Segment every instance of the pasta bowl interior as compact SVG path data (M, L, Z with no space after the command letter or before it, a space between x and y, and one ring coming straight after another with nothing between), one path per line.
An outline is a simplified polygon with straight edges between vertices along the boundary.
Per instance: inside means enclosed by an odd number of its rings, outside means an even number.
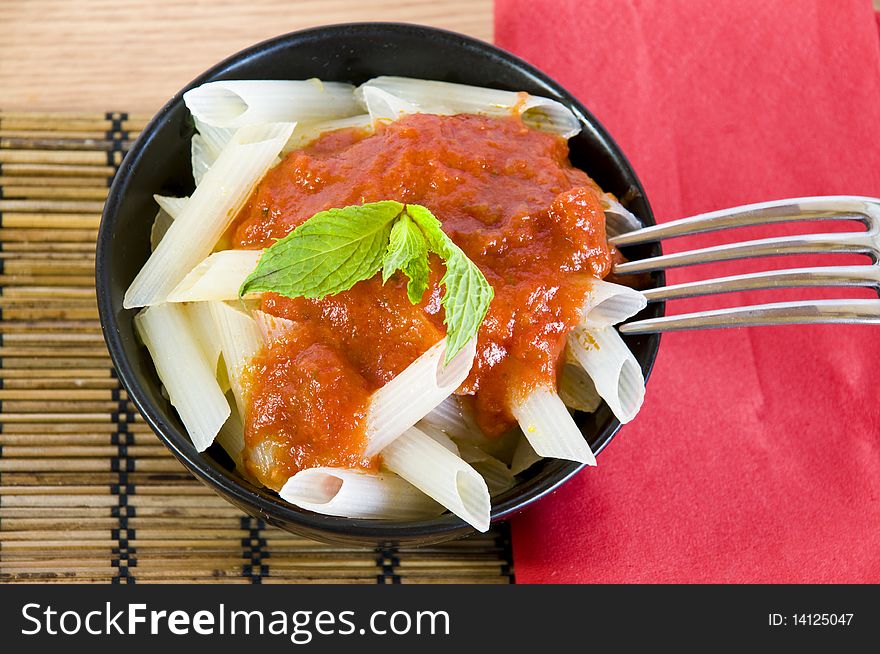
M360 545L432 543L485 529L551 492L594 458L638 408L659 343L658 335L621 339L613 325L633 314L660 316L662 304L646 305L637 290L604 280L616 257L639 258L659 253L653 244L616 253L604 234L654 224L650 208L632 168L600 124L560 85L506 52L461 35L415 25L359 24L323 27L285 35L243 51L208 71L167 103L134 144L110 190L98 237L96 277L101 325L120 380L153 430L196 476L245 512L307 537ZM502 205L518 226L497 231L493 220ZM641 290L662 284L659 274L625 282ZM560 303L565 292L580 300Z

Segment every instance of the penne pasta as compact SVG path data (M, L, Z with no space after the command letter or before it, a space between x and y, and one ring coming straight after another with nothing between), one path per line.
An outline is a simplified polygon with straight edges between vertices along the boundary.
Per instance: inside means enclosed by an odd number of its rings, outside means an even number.
M233 402L230 406L231 411L230 415L217 434L216 441L226 452L234 462L237 470L244 474L245 470L243 463L243 452L245 447L244 434L244 427L239 412L234 405L234 397Z
M638 291L627 286L612 283L599 279L592 279L590 287L582 311L581 326L589 328L596 328L617 324L633 316L647 306L647 300L643 294Z
M204 176L237 131L233 128L221 128L206 124L194 117L194 122L198 133L194 135L192 140L191 161L194 179L196 186L200 184Z
M514 486L516 481L509 467L501 461L493 457L474 445L468 444L460 444L458 449L460 457L471 465L485 480L491 497L501 494Z
M357 89L356 94L364 104L371 115L386 113L427 113L445 115L470 113L501 117L517 112L530 127L557 134L567 139L582 131L580 122L570 110L558 101L528 94L443 82L391 76L381 76L370 80ZM367 93L368 88L378 89L405 102L396 104L383 95ZM407 105L416 109L408 109Z
M295 81L283 80L229 80L206 83L183 94L184 101L195 118L202 123L221 128L235 128L262 123L281 122L316 122L353 116L361 112L360 106L353 96L354 86L338 82L322 82L316 79Z
M601 403L602 399L596 390L595 385L590 377L577 362L566 362L561 373L558 393L565 406L571 409L588 413L594 413Z
M481 532L488 531L490 520L490 499L486 482L474 468L417 428L410 428L382 450L383 465L438 502Z
M387 122L396 120L407 114L426 113L416 105L392 94L378 87L365 85L359 89L359 97L367 110L373 127L383 122Z
M255 268L262 254L262 250L222 250L212 254L190 271L168 295L167 302L231 301L239 299L239 289L246 278Z
M447 434L442 431L428 425L422 425L421 423L417 423L418 429L441 445L449 451L457 456L459 455L459 447Z
M537 454L526 437L522 435L518 442L511 461L510 471L513 476L518 475L543 459Z
M282 150L282 155L303 148L324 134L337 130L354 128L361 129L371 129L374 123L370 114L361 114L344 118L310 123L298 123L292 135Z
M374 473L353 469L320 467L302 470L291 477L278 492L281 498L300 508L328 515L353 518L403 520L411 520L437 515L444 510L440 505L400 477L390 472Z
M567 409L554 389L546 387L537 387L518 402L514 402L511 410L531 446L539 456L565 459L596 466L595 457Z
M230 414L230 408L200 345L193 334L183 306L170 304L159 304L143 310L135 317L136 329L152 357L159 377L197 450L201 453L210 446Z
M221 302L208 303L221 346L227 373L240 415L245 416L247 407L242 377L246 365L257 353L263 345L262 337L253 318L248 314Z
M451 395L423 417L420 422L442 431L452 437L467 440L481 435L479 428L463 406L458 396Z
M194 182L196 186L200 185L205 175L210 168L217 155L212 152L205 139L202 135L197 133L193 135L191 143L191 163Z
M189 197L181 197L165 196L154 194L153 197L155 201L159 204L160 208L166 212L172 219L176 219L180 214L188 201L189 201Z
M291 320L273 315L259 310L255 310L252 315L256 322L264 343L268 346L285 339L288 334L296 327L296 323Z
M126 292L123 303L124 308L147 306L164 302L168 294L195 266L209 254L217 241L249 194L254 184L262 177L292 133L293 125L280 123L242 128L238 131L205 177Z
M599 198L605 209L606 223L606 232L608 236L615 236L641 228L643 225L635 215L627 209L610 193L605 193Z
M472 445L499 459L508 460L512 454L514 444L511 440L509 433L494 437L486 436L476 423L471 411L464 399L456 395L451 395L415 425L425 431L432 429L438 430L448 435L460 445Z
M180 198L167 196L153 195L154 198L160 207L151 229L150 237L151 251L155 251L159 243L167 232L174 220L179 214L189 197Z
M181 305L189 321L193 336L198 342L204 356L210 367L215 371L219 363L222 346L208 303L201 302Z
M283 453L284 449L282 444L272 439L267 439L251 445L248 450L249 460L249 467L253 467L257 479L262 483L273 490L278 491L283 487L283 483L277 481L271 474L276 465L279 458Z
M155 251L162 239L165 235L173 222L173 218L164 210L160 209L155 218L150 233L150 246L151 252Z
M641 368L635 358L614 327L591 329L578 327L568 337L568 350L592 379L597 392L605 401L621 423L626 423L633 419L641 407L645 392L645 383Z
M408 367L373 394L367 416L366 441L366 456L373 456L435 408L445 399L451 395L466 378L471 368L476 351L476 341L472 340L447 365L443 365L447 340L442 339L419 357Z

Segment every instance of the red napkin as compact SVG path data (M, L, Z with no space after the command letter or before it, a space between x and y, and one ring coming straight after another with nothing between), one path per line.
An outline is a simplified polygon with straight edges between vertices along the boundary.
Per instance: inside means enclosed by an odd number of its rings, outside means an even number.
M641 414L619 433L593 469L584 471L554 495L513 521L515 576L521 582L880 582L880 326L794 326L665 334ZM640 175L659 221L749 202L819 194L880 195L880 44L870 0L740 0L736 2L647 0L496 0L496 42L544 70L576 94L612 133ZM671 271L669 283L759 269L867 261L861 257L783 258ZM670 312L812 297L877 297L869 291L795 291L742 294L670 304ZM785 233L853 229L825 224L805 228L788 225L696 237L663 245L666 251Z

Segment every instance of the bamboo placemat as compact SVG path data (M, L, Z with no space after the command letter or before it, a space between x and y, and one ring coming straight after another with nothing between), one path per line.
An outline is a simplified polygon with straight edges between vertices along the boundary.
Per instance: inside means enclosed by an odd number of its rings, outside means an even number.
M487 534L432 547L370 550L324 545L292 535L246 516L199 483L171 456L136 411L116 379L101 334L96 307L93 271L96 233L108 187L130 143L146 123L146 118L126 115L0 113L0 582L61 582L136 583L165 582L287 583L306 582L371 583L455 582L508 583L513 580L507 527L495 528Z

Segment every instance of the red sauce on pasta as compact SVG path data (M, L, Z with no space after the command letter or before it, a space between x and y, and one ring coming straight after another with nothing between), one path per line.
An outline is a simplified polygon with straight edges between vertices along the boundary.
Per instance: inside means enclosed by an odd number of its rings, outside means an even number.
M480 332L474 369L458 393L472 395L477 422L489 434L502 434L515 424L509 410L511 400L540 384L554 384L566 334L575 326L591 276L605 277L616 253L607 244L598 187L586 174L570 165L565 140L527 127L518 118L501 119L467 115L450 116L412 115L378 129L373 135L357 130L342 130L325 135L304 150L292 152L265 176L237 217L229 234L234 248L265 248L320 210L388 199L425 205L441 220L445 231L481 269L496 293ZM319 300L290 299L270 294L263 298L262 310L297 322L291 337L265 350L252 364L245 438L249 467L265 484L276 488L299 469L319 465L365 467L374 464L363 457L364 418L370 394L407 366L445 334L438 283L443 271L441 261L433 260L431 284L420 305L413 306L406 297L405 280L399 273L383 286L378 278L359 283L346 292ZM254 462L253 451L270 443L277 466L269 473Z

